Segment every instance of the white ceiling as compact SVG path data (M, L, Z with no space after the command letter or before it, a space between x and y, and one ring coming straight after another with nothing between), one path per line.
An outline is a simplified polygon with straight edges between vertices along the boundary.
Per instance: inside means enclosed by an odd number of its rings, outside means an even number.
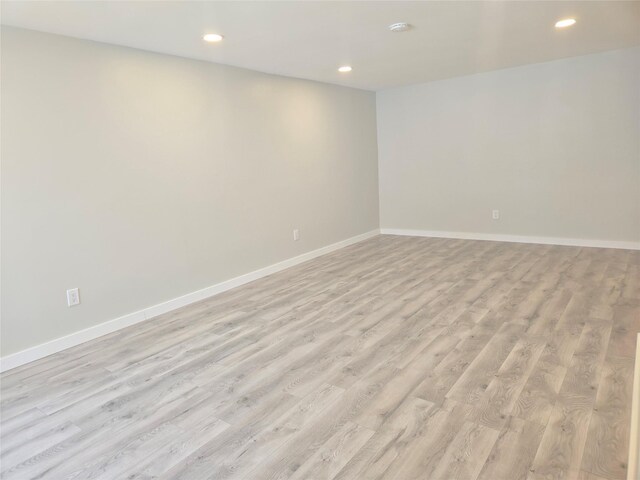
M413 1L306 1L290 2L134 1L5 1L0 6L3 24L243 67L260 71L374 90L626 47L640 45L640 1ZM415 27L406 33L391 33L386 26L399 21L409 22ZM201 38L206 31L224 34L226 39L218 44L205 44ZM563 30L554 29L554 21L566 17L576 17L577 25ZM351 64L354 70L348 74L337 73L337 66Z

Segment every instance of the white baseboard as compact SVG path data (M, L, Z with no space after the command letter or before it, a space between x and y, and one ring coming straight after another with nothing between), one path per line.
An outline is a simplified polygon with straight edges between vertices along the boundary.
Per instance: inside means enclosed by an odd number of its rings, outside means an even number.
M118 318L100 324L0 358L0 373L72 347L110 333L193 303L261 278L278 272L331 252L376 236L380 233L377 229L303 254L208 287Z
M558 245L622 249L636 250L640 250L640 242L613 241L605 240L577 239L566 238L522 236L501 234L492 234L459 232L435 231L385 228L381 228L381 233L390 235L413 236L441 238L463 239L507 242Z

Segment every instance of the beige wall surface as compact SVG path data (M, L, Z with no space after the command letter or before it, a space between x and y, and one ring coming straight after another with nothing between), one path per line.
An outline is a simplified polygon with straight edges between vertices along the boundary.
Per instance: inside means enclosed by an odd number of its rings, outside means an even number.
M371 92L257 73L252 71L18 29L3 27L1 59L2 179L2 355L6 355L182 295L379 227L375 95ZM79 286L82 304L69 309L66 304L65 290ZM292 229L300 229L300 241L292 241Z
M639 242L640 238L640 47L527 66L377 92L381 228L387 228ZM493 209L500 210L501 220L492 220Z

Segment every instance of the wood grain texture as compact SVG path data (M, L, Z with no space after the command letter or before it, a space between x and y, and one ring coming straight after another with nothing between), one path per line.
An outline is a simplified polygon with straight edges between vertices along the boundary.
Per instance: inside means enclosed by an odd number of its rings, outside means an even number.
M633 381L632 405L631 412L631 422L630 427L628 464L627 469L627 480L636 480L640 474L640 333L637 334L637 343Z
M623 480L626 474L636 334L640 328L640 252L631 251L443 239L379 236L3 374L1 380L0 457L2 479L140 479L471 480L533 480L546 479Z

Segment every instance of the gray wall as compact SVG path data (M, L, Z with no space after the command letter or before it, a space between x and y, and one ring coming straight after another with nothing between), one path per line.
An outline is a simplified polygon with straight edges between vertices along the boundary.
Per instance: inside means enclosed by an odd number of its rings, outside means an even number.
M640 241L640 47L521 67L379 92L377 96L381 228L392 228L624 241ZM493 209L500 209L501 219L495 222L490 216Z
M3 356L179 296L378 227L378 194L375 95L369 92L253 72L245 70L57 36L2 27L2 273L2 352ZM68 309L64 292L73 286L81 288L82 305ZM292 228L300 228L301 240L293 243Z

